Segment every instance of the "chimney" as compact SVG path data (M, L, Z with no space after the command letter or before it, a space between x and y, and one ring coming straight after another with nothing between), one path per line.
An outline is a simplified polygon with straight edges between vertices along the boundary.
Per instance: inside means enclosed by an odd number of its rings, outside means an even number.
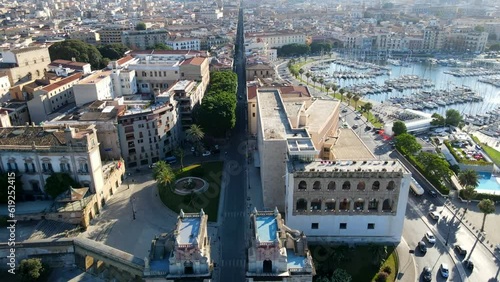
M76 60L73 56L71 60L74 62L76 62Z

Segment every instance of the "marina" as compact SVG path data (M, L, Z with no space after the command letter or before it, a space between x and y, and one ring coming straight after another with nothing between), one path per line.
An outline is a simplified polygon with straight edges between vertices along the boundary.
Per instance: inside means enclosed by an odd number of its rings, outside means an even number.
M498 88L500 84L500 68L478 68L475 63L455 60L442 60L418 62L406 62L402 65L390 65L380 66L375 64L350 60L337 59L310 69L313 75L324 79L325 84L333 83L349 92L362 96L364 100L370 100L382 103L390 103L400 107L420 110L431 113L435 112L444 115L447 109L455 109L464 115L474 116L495 110L500 106L500 92ZM452 75L459 74L464 76Z

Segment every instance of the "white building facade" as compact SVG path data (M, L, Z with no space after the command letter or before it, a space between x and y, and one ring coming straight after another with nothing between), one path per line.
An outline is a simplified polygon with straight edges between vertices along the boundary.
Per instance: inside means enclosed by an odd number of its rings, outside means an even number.
M310 241L353 242L360 243L377 242L382 243L399 242L402 234L411 174L399 161L338 161L316 161L307 163L299 162L289 162L286 178L286 219L288 226L304 231Z

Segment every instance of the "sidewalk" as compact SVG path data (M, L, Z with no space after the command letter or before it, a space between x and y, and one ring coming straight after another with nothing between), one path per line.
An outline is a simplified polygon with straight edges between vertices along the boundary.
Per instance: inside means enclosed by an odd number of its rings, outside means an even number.
M413 282L417 281L417 271L414 256L410 253L410 249L406 241L402 238L401 242L397 245L396 250L397 255L399 263L398 273L396 276L396 281L409 282Z

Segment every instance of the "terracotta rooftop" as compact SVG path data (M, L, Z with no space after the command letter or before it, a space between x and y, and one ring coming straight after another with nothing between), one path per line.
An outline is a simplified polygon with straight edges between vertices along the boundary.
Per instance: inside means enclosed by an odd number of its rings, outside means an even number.
M311 97L311 95L306 86L279 86L273 88L278 88L283 96L305 97ZM257 90L259 87L255 85L247 87L247 90L248 100L254 99L257 95ZM288 98L286 97L281 97L284 98Z
M57 67L60 65L63 67L65 67L78 70L83 70L83 67L87 65L89 65L89 63L78 62L67 60L57 59L59 60L55 60L50 63L49 66Z
M53 83L47 86L42 88L43 91L49 92L65 85L81 78L83 74L81 73L76 73L61 80Z
M181 65L196 65L200 66L206 59L205 57L195 57L186 60L181 63Z
M189 50L140 50L136 51L132 51L130 54L133 56L135 55L154 54L162 54L169 55L167 54L178 55L190 55L194 56L195 55L206 56L207 51Z
M38 146L66 146L66 139L64 131L65 128L57 127L25 126L23 127L8 127L0 128L0 146L5 145L31 145L34 143ZM75 136L76 138L81 137L86 133L87 125L83 126L72 126L79 129L78 136Z
M124 57L119 59L118 61L117 59L117 63L120 65L122 65L130 61L131 60L133 60L133 57L130 55L128 55Z

